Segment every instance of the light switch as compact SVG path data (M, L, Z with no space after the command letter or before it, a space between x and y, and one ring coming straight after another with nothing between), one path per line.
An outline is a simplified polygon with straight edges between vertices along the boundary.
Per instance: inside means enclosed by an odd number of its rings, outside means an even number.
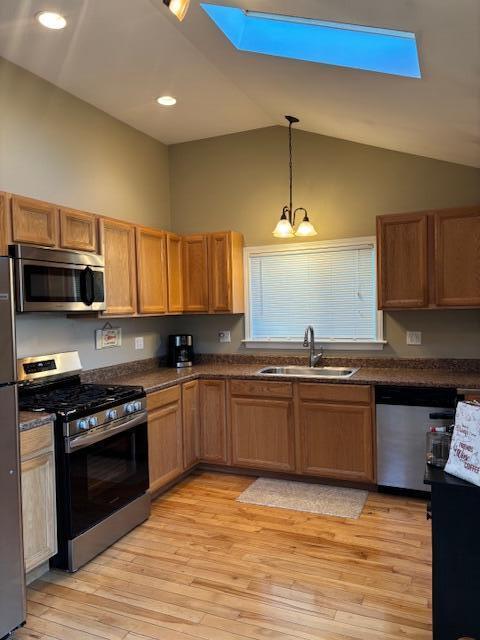
M142 337L136 337L135 340L135 349L138 350L143 350L144 348L144 338Z
M231 343L231 332L226 330L224 331L219 331L218 335L218 339L220 343Z
M422 332L418 331L407 331L407 340L406 338L407 345L421 345L422 343Z

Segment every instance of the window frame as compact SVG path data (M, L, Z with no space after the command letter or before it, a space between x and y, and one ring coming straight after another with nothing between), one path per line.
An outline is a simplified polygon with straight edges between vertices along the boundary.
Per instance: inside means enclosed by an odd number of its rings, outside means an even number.
M250 258L254 256L281 253L300 252L306 249L313 250L317 249L324 250L343 248L354 249L365 247L365 245L372 246L375 260L375 280L377 280L377 245L375 236L367 236L334 240L310 242L297 242L289 244L279 244L244 247L245 308L245 337L242 343L247 349L262 349L295 350L303 347L303 339L285 338L257 339L252 337L251 304ZM377 304L376 325L376 340L345 339L341 340L337 339L315 340L316 345L327 350L382 350L387 342L384 338L384 331L383 312L378 309L378 289L375 285L375 296Z

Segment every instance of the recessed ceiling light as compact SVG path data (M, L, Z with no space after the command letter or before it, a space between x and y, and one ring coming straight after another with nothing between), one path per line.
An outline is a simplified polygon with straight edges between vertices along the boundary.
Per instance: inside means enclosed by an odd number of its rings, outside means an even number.
M58 13L49 11L42 11L36 15L37 21L43 26L50 29L55 30L60 30L66 27L67 22L64 16Z
M163 106L171 106L175 105L177 101L174 97L166 95L167 96L162 96L156 99L157 103Z

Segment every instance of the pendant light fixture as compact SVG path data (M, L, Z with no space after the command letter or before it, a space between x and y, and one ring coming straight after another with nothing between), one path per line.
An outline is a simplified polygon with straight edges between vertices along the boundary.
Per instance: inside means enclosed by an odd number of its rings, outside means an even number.
M163 0L163 2L169 9L178 19L180 22L184 19L189 7L190 0Z
M289 205L284 205L281 217L273 233L276 238L309 237L316 236L317 232L309 220L307 209L300 207L293 210L293 174L292 141L292 126L300 121L295 116L284 116L289 124ZM295 227L297 214L303 214L305 216L296 229Z

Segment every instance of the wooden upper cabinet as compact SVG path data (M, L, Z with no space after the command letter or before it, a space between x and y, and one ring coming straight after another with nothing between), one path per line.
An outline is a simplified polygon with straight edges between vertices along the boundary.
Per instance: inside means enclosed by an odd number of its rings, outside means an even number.
M136 280L135 243L135 226L112 219L103 218L100 222L101 244L105 259L105 272L106 310L103 314L110 315L134 315L137 309Z
M168 310L171 313L179 313L183 311L183 268L182 237L172 233L167 233L166 237L167 257L167 266Z
M98 236L97 217L92 214L70 209L61 208L59 211L60 225L60 238L59 245L61 248L88 252L97 252L98 248Z
M19 196L13 195L11 201L11 232L12 242L17 243L23 243L39 245L51 247L57 246L58 242L58 223L57 225L58 211L56 205L49 203Z
M243 268L243 236L235 232L219 232L209 234L209 312L214 313L242 313L244 309Z
M480 306L480 206L475 208L442 211L435 214L435 267L436 289L435 301L437 306L444 307L469 307Z
M428 214L407 214L381 216L377 218L378 290L378 305L380 309L423 308L429 305L428 272Z
M6 193L0 191L0 255L3 256L8 255L8 197Z
M183 237L183 273L184 285L183 290L184 294L183 309L186 312L201 312L205 313L209 311L209 288L208 265L208 236L204 234L196 234Z
M166 233L143 227L138 227L136 231L137 253L138 283L138 303L139 313L146 314L162 314L167 312L168 305L167 294L167 273L166 250Z

